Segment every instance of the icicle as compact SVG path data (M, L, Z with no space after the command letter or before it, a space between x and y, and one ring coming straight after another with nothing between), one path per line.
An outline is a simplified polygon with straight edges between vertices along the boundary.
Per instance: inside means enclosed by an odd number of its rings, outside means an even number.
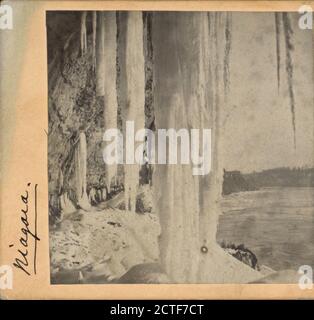
M105 35L104 37L105 29L105 23L104 12L99 12L98 15L97 31L96 38L97 38L96 45L96 95L99 96L104 96L105 94L105 87L104 89L105 81L105 50L104 45L105 47L104 41Z
M96 198L97 202L101 202L102 200L102 193L101 189L98 189L96 192Z
M59 173L58 184L59 188L58 189L59 194L61 194L59 197L59 204L61 216L62 218L65 214L69 214L72 213L76 211L76 209L74 205L71 200L70 200L67 192L64 192L64 178L63 174L62 169L59 169Z
M83 283L84 281L84 276L82 272L83 271L79 271L78 279L79 283Z
M290 21L289 14L287 13L282 13L282 17L284 30L285 45L286 53L286 68L288 87L289 96L290 102L290 106L292 118L292 123L294 143L294 148L296 148L296 133L295 112L295 99L293 85L293 63L291 53L292 50L293 52L293 46L291 36L292 38L293 32Z
M104 34L104 43L105 47L104 56L104 69L105 75L111 75L104 78L105 82L104 87L105 91L104 100L104 105L105 109L104 111L105 129L113 128L117 128L117 112L118 106L117 101L116 78L116 50L117 46L116 39L117 30L116 17L116 12L109 12L105 13ZM116 177L117 171L117 165L106 166L107 179L107 188L110 193L111 187L112 178Z
M225 40L224 61L224 68L223 73L224 87L225 93L226 95L229 91L230 83L230 56L232 36L231 30L232 26L232 15L230 12L226 13L226 17L225 36Z
M91 188L90 192L89 193L89 202L93 205L95 205L97 203L96 198L96 192L95 188Z
M276 49L277 67L277 77L278 91L280 88L280 62L281 58L280 47L280 14L279 12L275 12L275 23L276 41Z
M60 203L61 214L62 216L66 214L70 214L76 211L76 209L74 205L70 199L67 193L63 193L60 197L59 199Z
M225 22L223 20L217 21L224 14L220 13L216 13L216 18L214 32L215 32L214 36L215 42L214 44L215 56L211 63L216 66L214 77L215 81L214 90L214 103L213 108L214 122L213 124L214 132L213 136L215 140L213 155L213 165L212 167L214 175L213 189L215 190L213 198L213 202L216 203L216 208L217 214L216 216L218 224L218 213L220 213L220 207L217 202L221 199L222 195L223 173L223 156L222 158L223 142L222 131L226 108L228 108L228 99L229 87L227 91L227 96L225 93L225 106L223 106L220 98L225 90L221 85L224 72L221 67L221 54L227 46L229 53L231 50L231 21L232 13L227 13L227 21ZM220 34L224 23L229 26L229 33L230 31L229 39L225 39L226 43L221 43L219 40L221 36ZM226 81L227 79L228 87L230 84L230 75L228 72ZM226 62L228 65L228 71L229 69L229 56Z
M107 188L102 188L102 201L106 201L107 199Z
M93 70L96 70L96 45L97 27L97 12L93 10L92 17L93 38L92 43L93 44L92 51L92 55L93 63L92 61Z
M222 129L222 123L224 115L223 110L227 108L228 104L228 93L229 79L228 64L229 56L226 60L226 53L231 50L231 35L224 37L226 34L226 29L230 27L231 16L223 13L208 13L208 42L209 51L208 56L203 58L209 61L209 74L210 82L207 86L209 94L207 102L211 108L207 111L210 115L210 124L206 126L212 128L212 166L210 175L204 178L201 195L203 196L202 211L203 217L201 220L201 240L204 245L211 247L216 244L216 234L219 214L221 213L221 209L219 205L219 201L222 193L223 171L222 142L223 144ZM207 267L207 260L203 256L200 265L200 274L204 273ZM224 109L221 105L221 99L224 95ZM218 40L223 38L225 41Z
M87 185L86 181L87 167L87 146L85 133L81 132L79 136L79 140L76 147L75 160L75 165L76 187L76 197L78 206L82 209L88 211L91 207L88 198L86 190L86 185Z
M85 11L83 11L81 17L81 50L82 54L85 54L87 50L87 37L86 26L86 22L87 12Z
M116 16L116 12L105 12L104 35L104 42L105 48L104 57L105 63L104 61L105 82L104 87L105 91L104 100L104 115L105 129L113 128L117 128L117 117L118 105L117 100L116 77L116 57L117 53L116 50L117 46L116 37L117 31ZM111 188L112 178L116 177L117 171L117 165L107 165L106 168L107 177L106 178L107 184L107 188L110 193Z
M124 55L122 63L125 70L125 84L124 82L125 89L124 94L127 96L124 98L123 113L123 125L125 125L126 121L134 121L134 128L135 132L140 129L144 129L145 116L144 112L145 98L145 81L144 62L143 39L143 21L141 12L128 12L126 18L124 31L125 33L124 38L125 42L123 45ZM139 181L139 172L140 168L138 164L126 164L124 167L124 180L126 208L135 211L136 205L136 198Z
M59 170L58 185L58 194L61 194L63 190L64 178L63 173L61 167Z
M96 89L97 95L103 97L104 109L104 124L105 130L115 128L117 128L117 116L118 108L116 82L116 65L117 45L116 38L117 34L116 13L114 12L101 12L99 14L96 53ZM106 165L106 181L108 192L110 192L112 178L116 176L117 172L117 165Z
M144 21L144 41L145 71L145 116L146 114L145 121L145 127L152 130L154 129L154 120L153 97L153 57L152 34L152 13L145 12L143 13Z

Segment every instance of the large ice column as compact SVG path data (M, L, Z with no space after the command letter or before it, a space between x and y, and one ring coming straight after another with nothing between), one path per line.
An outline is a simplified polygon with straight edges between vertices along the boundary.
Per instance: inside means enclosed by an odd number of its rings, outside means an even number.
M206 60L209 62L208 68L209 72L208 74L207 97L210 108L208 111L210 118L209 125L212 130L212 139L214 143L212 145L211 173L201 181L203 193L201 193L202 197L202 214L204 218L202 225L204 229L203 234L207 232L207 236L204 236L202 240L205 246L206 242L215 243L217 226L220 209L219 201L222 195L223 171L224 164L222 155L223 143L223 125L228 109L229 102L228 97L230 82L229 76L230 70L229 64L231 48L231 13L208 13L207 41L206 45L209 49Z
M223 173L224 163L222 154L224 137L222 129L229 106L228 96L230 83L229 73L231 69L229 65L231 49L231 38L232 34L231 13L208 13L208 40L207 44L209 49L208 55L209 69L208 101L210 118L209 124L212 129L212 150L211 173L207 176L201 179L201 225L200 240L202 246L210 249L216 247L216 235L219 216L221 212L220 202L222 195ZM199 270L199 281L206 280L206 275L210 267L211 263L206 255L201 255Z
M202 34L203 30L201 22L204 14L196 13L183 14L157 13L153 17L154 78L154 104L156 129L167 128L173 128L177 130L183 128L192 128L199 129L203 122L206 115L205 82L205 70L202 70L201 57L203 53ZM162 230L160 240L161 262L167 273L174 282L189 283L197 281L200 246L199 236L200 232L199 184L199 176L192 176L192 165L177 165L156 165L153 179L154 195L156 202L156 210L159 216ZM180 154L180 146L177 153Z
M104 126L105 130L117 128L117 113L118 107L117 100L116 77L117 44L116 40L117 36L116 12L98 12L96 51L96 95L102 97L104 108ZM112 182L112 178L116 176L117 172L117 164L105 164L106 176L106 181L108 192L110 192L110 187Z
M87 170L87 146L85 133L81 132L79 135L79 139L76 146L75 157L75 167L76 193L77 205L82 209L88 211L91 207L89 202L86 188L87 188L86 178Z
M121 76L120 81L121 102L122 112L123 129L125 134L127 121L133 122L129 126L134 128L134 134L140 129L144 129L145 117L144 109L145 99L145 79L144 60L143 37L143 21L141 12L130 12L120 14L119 21L119 60ZM134 150L126 147L125 152L124 180L126 208L134 211L136 207L136 197L139 181L139 171L140 167L137 163L131 164L134 154ZM129 139L133 139L132 135L125 137L125 145L131 146Z
M194 13L181 13L176 15L165 13L154 13L153 22L154 74L154 105L156 124L156 128L175 128L200 129L200 139L202 135L202 129L212 129L211 170L210 175L198 176L192 176L192 165L156 165L153 181L156 210L159 215L162 230L160 240L161 262L167 273L174 282L187 283L202 282L206 283L210 268L212 253L216 251L216 233L219 210L218 202L221 194L222 180L222 171L220 153L221 145L220 130L221 120L220 99L224 97L223 75L224 65L224 60L228 60L229 49L225 52L226 34L225 30L226 18L220 14Z

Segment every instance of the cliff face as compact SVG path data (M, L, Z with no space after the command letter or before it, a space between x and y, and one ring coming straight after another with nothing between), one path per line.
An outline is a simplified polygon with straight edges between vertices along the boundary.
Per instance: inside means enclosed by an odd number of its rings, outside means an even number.
M58 47L53 53L49 64L49 100L48 115L49 119L48 138L48 155L49 195L50 212L54 212L58 211L57 198L66 191L72 197L75 184L73 181L74 159L76 145L77 145L80 132L85 132L87 143L87 159L88 163L87 180L88 187L94 186L98 188L104 187L104 166L101 153L103 126L102 122L103 116L103 110L99 101L95 96L94 91L95 86L91 62L91 52L81 54L78 44L79 33L70 34L65 42L62 41L63 46Z

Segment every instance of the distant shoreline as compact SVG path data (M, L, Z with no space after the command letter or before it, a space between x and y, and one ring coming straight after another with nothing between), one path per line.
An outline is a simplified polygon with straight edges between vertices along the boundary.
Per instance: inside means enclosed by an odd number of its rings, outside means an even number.
M314 187L314 168L275 168L258 172L246 173L242 173L239 171L224 171L223 191L223 195L227 195L232 193L244 191L251 191L258 190L262 188L270 187Z

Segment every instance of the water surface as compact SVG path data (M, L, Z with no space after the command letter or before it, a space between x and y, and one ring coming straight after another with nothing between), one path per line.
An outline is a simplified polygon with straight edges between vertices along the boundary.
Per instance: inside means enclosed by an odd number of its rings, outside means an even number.
M226 243L243 244L256 254L260 265L264 264L276 270L291 269L297 270L302 265L311 265L314 269L314 188L267 188L257 191L235 193L224 197L222 202L223 214L220 216L218 228L217 239L220 242L224 240Z

